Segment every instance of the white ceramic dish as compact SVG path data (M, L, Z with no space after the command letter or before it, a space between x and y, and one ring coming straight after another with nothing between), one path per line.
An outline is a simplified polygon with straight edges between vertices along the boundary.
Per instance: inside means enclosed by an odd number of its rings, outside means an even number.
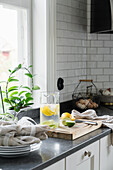
M12 147L12 146L7 147L3 146L0 147L0 156L3 157L15 157L24 156L30 153L31 152L32 152L39 149L41 145L42 142L38 143L36 143L31 145L25 146L19 146L21 147L16 146Z

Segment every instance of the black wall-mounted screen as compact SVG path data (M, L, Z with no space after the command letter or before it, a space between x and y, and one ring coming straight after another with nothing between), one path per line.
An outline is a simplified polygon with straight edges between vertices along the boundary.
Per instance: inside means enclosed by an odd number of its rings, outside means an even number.
M91 26L91 33L99 32L104 33L112 32L113 31L112 28L112 22L111 5L110 0L91 0L91 24L90 22Z

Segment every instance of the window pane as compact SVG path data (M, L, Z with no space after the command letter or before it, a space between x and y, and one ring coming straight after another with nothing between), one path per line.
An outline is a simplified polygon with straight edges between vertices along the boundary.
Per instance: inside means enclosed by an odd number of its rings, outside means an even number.
M2 8L4 7L0 6L0 20L1 24L0 29L0 80L6 80L8 77L8 68L12 67L13 65L17 65L17 11L12 9Z
M12 68L12 69L16 67L19 63L25 63L23 64L27 65L27 24L27 14L26 9L17 8L9 6L4 6L0 5L0 81L5 81L7 80L9 75L9 71L8 70ZM22 75L23 75L22 73L18 72L19 74L15 75L18 76L22 81L25 80L25 82L26 84L28 80L27 80L23 79ZM5 83L1 84L2 88L2 90L5 90ZM11 86L14 85L16 85L15 81L13 85L12 83ZM5 105L5 111L6 109L7 105L6 107ZM0 104L0 107L2 110L1 106ZM20 81L19 83L21 84ZM2 111L1 109L0 111Z

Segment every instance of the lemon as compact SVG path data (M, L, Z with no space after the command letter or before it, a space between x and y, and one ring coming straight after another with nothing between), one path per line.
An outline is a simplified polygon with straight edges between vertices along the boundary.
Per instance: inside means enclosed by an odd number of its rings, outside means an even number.
M71 114L67 112L64 112L61 116L62 121L64 118L71 118Z
M50 106L44 106L43 108L41 107L40 109L43 114L47 116L51 116L56 113L52 111L51 111L49 107Z
M63 125L67 125L66 122L69 121L74 121L76 119L73 117L72 116L70 113L66 112L64 112L61 116L62 123ZM70 126L71 126L71 125L70 124Z

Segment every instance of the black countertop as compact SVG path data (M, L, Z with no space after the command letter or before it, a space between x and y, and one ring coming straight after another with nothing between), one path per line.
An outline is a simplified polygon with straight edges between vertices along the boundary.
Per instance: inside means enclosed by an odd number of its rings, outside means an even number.
M96 130L73 141L60 139L52 138L48 138L48 139L43 141L39 150L33 152L26 156L24 156L16 158L4 158L0 157L0 169L5 170L32 170L40 170L62 159L75 152L92 143L111 133L111 129L107 128L101 128L97 130Z
M0 157L0 170L23 170L40 170L47 167L56 162L79 150L92 143L111 133L112 132L111 129L107 128L100 128L96 130L73 141L60 139L52 138L48 138L48 139L43 141L39 150L33 152L28 154L27 156L24 156L16 158L4 158ZM106 114L113 115L113 105L111 108L103 107L100 106L97 111L97 114L100 116L104 114ZM68 102L68 106L67 103L62 105L62 111L69 110L69 109L72 110L72 106L71 108ZM35 121L39 122L39 115L36 119L35 117ZM65 108L66 106L67 104L67 108Z

